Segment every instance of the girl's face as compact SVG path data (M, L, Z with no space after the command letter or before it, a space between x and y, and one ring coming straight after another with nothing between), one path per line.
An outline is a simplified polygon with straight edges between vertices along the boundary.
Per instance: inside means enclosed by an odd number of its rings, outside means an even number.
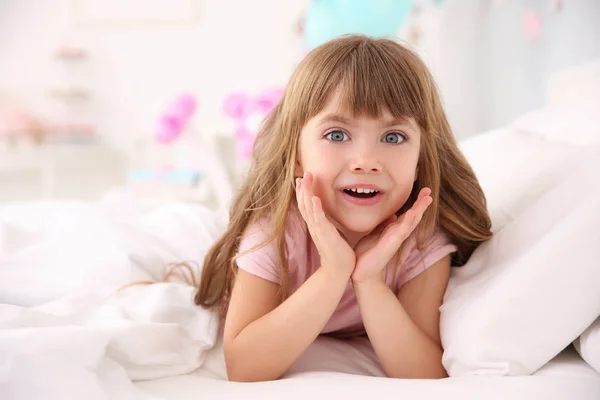
M408 199L417 176L417 165L419 157L421 132L413 118L395 120L389 112L385 112L378 118L361 117L353 118L351 113L345 112L339 108L338 95L334 95L326 107L316 116L308 121L301 131L299 153L296 175L300 176L305 172L310 172L314 177L314 192L321 200L325 212L350 242L355 242L368 233L401 208Z

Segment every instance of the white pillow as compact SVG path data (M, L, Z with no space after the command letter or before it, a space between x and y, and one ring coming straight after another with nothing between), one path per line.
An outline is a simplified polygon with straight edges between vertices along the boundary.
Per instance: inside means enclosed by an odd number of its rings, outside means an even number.
M575 157L582 148L578 146L552 142L537 135L525 134L509 129L499 129L471 137L461 142L460 147L473 168L483 189L487 199L490 216L492 220L492 229L495 233L516 217L529 205L558 181L579 157Z
M546 139L559 143L565 143L583 146L588 146L600 143L600 102L588 102L575 104L547 106L527 113L516 119L510 126L519 132L535 134Z
M600 168L600 147L585 152L577 168L570 169L572 174L529 205L523 213L510 222L489 241L479 247L465 266L453 269L441 311L441 335L445 351L442 362L450 376L477 375L525 375L532 374L578 337L600 314L600 236L597 231L600 226L600 182L597 178L597 172Z
M574 343L574 347L584 360L593 368L600 373L600 316Z

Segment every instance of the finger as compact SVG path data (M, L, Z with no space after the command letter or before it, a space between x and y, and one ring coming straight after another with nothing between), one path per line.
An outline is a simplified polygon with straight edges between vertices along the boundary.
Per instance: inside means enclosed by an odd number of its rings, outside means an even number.
M433 200L431 197L431 188L423 188L419 193L418 197L414 204L412 205L411 209L418 213L425 211L427 207L431 204Z
M312 215L310 214L312 213L307 206L306 183L302 178L297 178L297 190L296 192L298 207L302 217L306 223L310 233L313 231Z
M304 197L302 185L302 179L300 178L296 178L296 197L299 210L303 219L307 222L306 217L306 210L304 202Z
M304 172L304 177L301 182L303 190L303 197L305 205L306 215L308 219L310 224L314 225L314 215L312 199L314 195L312 191L312 176L308 172Z
M421 189L418 195L418 198L416 199L420 199L423 197L431 195L431 189L428 187L426 187Z
M398 218L395 214L392 214L391 216L381 223L372 231L370 235L378 235L385 231L388 227L396 222Z
M404 213L392 223L388 224L385 231L377 245L379 252L384 256L392 255L398 248L410 235L414 230L420 221L427 207L431 204L433 200L430 196L431 192L430 188L424 188L419 193L418 198L411 208Z
M318 247L319 242L318 238L313 222L313 217L307 207L306 182L301 178L297 178L296 181L297 181L296 196L299 210L303 219L307 226L308 231L313 240Z
M312 176L309 172L305 172L304 177L301 179L300 184L302 190L301 194L305 212L305 220L312 238L317 246L321 241L322 234L321 234L319 229L316 225L314 212L313 208L313 197L315 197L312 191Z
M428 188L423 188L419 193L418 197L411 207L411 209L416 210L423 208L423 207L431 197L431 190Z
M412 208L419 217L420 219L428 207L432 204L433 200L431 196L430 195L426 195L422 197L421 197L416 204L415 203L413 208Z
M389 218L384 221L383 223L386 226L390 224L395 222L398 218L395 214L392 214Z
M416 228L422 219L424 214L426 210L433 201L433 199L429 196L424 196L420 201L418 205L410 210L411 214L410 218L407 218L406 223L406 230L409 236Z
M414 221L416 217L416 213L413 209L409 209L403 214L401 219L399 219L397 223L393 225L390 229L391 232L390 235L393 239L394 243L404 241L412 233Z
M339 235L344 237L343 233L338 230L328 215L324 211L322 206L322 202L319 197L313 196L312 200L313 202L314 219L316 224L319 228L320 232L324 234L332 234Z
M313 212L313 216L315 224L315 228L316 232L319 237L323 237L329 231L330 233L330 227L333 228L333 226L323 211L322 204L321 200L317 196L313 196L312 198Z
M382 234L380 238L375 245L373 249L373 254L377 255L378 261L373 260L376 262L383 261L387 262L398 250L402 244L408 237L412 231L409 226L411 223L412 218L414 218L414 212L409 210L403 214L403 221L399 223L400 219L395 223L388 226L388 230Z
M422 213L430 206L433 201L433 199L429 196L424 196L415 203L411 209L412 210L417 214Z

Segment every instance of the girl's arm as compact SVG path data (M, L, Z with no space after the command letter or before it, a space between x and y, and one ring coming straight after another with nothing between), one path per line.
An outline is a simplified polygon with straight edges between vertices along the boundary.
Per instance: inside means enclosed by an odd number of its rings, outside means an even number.
M312 193L313 177L308 171L302 179L296 179L296 197L299 210L306 224L320 256L321 265L313 275L307 280L283 303L279 304L280 286L239 269L233 289L225 324L224 339L225 358L229 379L237 381L260 381L277 379L293 364L320 333L337 307L348 284L355 265L355 253L322 211L321 200Z
M450 268L450 257L446 256L413 279L403 285L397 298L383 280L375 279L355 284L355 292L366 331L385 372L389 377L402 378L445 378L447 374L442 364L442 349L439 330L440 308L448 281Z
M261 278L239 269L233 289L225 324L224 335L224 344L225 360L229 379L233 381L264 381L278 379L300 356L319 334L335 310L349 282L350 273L338 273L334 270L321 267L293 294L279 305L279 285Z

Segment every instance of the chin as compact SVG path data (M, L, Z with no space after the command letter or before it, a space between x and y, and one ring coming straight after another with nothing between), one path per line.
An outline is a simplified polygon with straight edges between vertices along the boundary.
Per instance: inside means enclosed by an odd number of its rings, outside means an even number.
M352 232L365 234L369 233L377 227L380 223L382 222L373 217L357 217L351 218L346 218L339 221L340 225L346 230Z

